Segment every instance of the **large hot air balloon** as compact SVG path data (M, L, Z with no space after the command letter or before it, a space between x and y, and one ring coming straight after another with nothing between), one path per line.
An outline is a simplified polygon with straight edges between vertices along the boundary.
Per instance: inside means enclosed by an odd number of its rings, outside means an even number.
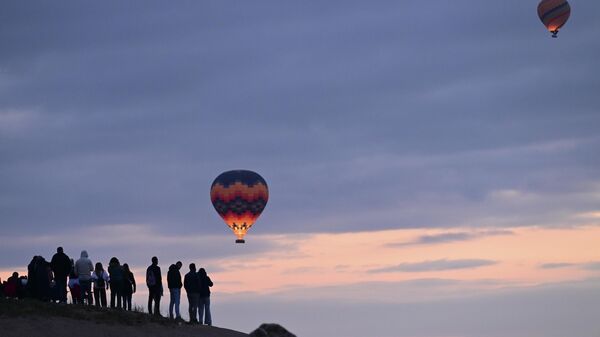
M254 172L246 170L232 170L220 174L214 181L211 186L210 196L213 206L226 223L233 231L237 238L236 243L244 243L244 237L247 231L251 228L266 206L268 199L268 188L265 180L258 174Z
M559 30L566 22L570 15L570 7L569 3L565 0L542 0L539 4L537 9L539 18L550 32L552 33L552 37L556 38Z

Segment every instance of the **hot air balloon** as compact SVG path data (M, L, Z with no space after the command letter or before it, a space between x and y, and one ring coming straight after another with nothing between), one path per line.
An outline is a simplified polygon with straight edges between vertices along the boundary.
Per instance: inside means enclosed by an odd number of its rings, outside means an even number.
M537 9L539 18L546 27L552 34L552 38L556 38L559 30L566 22L570 15L570 7L569 3L565 0L542 0L539 4Z
M244 237L247 231L251 228L266 206L268 199L268 188L265 180L258 174L254 172L246 170L232 170L220 174L213 182L211 186L210 195L212 203L215 209L225 222L232 230L237 237L236 243L245 243Z

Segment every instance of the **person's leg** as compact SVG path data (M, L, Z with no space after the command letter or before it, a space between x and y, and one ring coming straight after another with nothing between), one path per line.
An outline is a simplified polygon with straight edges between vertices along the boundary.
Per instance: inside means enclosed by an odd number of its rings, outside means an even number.
M110 282L110 307L113 308L115 307L115 299L116 295L115 284L114 282Z
M160 308L160 299L161 301L160 291L156 291L155 294L155 299L154 297L155 304L154 315L159 316L161 315Z
M152 290L150 287L149 291L148 304L148 311L151 316L152 313L152 302L154 298L153 288Z
M55 279L56 284L55 286L57 290L58 296L58 301L66 303L67 300L66 295L66 277L58 276Z
M122 297L121 284L120 282L116 284L116 288L117 304L117 308L121 309L122 307Z
M203 299L204 313L204 324L211 326L212 324L212 320L210 308L210 297L207 297Z
M194 294L189 294L187 295L188 299L189 307L188 305L189 311L190 323L198 322L197 321L197 306L195 302L195 299Z
M131 293L127 293L125 296L125 298L126 310L131 311L132 309L132 295Z
M87 280L89 281L86 281L86 290L88 305L93 305L93 296L91 288L91 281Z
M94 288L93 293L94 294L94 298L96 306L100 306L100 293L101 289L97 288Z
M83 304L86 297L87 296L85 292L86 285L86 281L81 280L79 281L80 287L80 303Z
M179 289L174 289L176 290L175 295L175 308L176 318L179 319L181 318L180 311L180 301L181 289L177 288Z
M176 289L172 288L169 289L170 293L169 310L169 318L172 319L174 318L173 314L173 310L175 303L175 293Z
M199 294L195 293L194 295L193 293L194 299L194 306L196 314L195 320L201 324L202 323L199 319L198 321L199 302Z
M199 322L200 324L204 324L204 299L203 297L199 297L198 304L198 310Z
M107 306L107 297L106 290L107 289L103 288L101 290L101 306L104 308L108 307Z
M88 295L88 299L89 305L93 305L93 295L91 287L91 282L88 282L87 291Z

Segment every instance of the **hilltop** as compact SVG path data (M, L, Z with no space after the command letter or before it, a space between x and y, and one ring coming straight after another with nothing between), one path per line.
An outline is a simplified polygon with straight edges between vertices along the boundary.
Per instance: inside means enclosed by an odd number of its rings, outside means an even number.
M101 309L94 307L47 303L31 300L12 300L0 299L0 326L2 326L2 336L6 337L29 336L61 336L84 333L88 337L113 337L172 336L181 337L192 336L215 337L248 337L249 334L227 329L202 325L179 324L169 319L151 316L142 312Z

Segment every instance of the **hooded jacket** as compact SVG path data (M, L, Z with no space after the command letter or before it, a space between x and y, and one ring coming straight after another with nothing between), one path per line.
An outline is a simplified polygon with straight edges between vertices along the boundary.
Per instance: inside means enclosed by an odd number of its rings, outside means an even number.
M91 274L94 269L92 262L88 257L88 254L86 250L81 251L81 258L76 261L74 270L76 275L78 275L79 281L89 281L91 278Z

